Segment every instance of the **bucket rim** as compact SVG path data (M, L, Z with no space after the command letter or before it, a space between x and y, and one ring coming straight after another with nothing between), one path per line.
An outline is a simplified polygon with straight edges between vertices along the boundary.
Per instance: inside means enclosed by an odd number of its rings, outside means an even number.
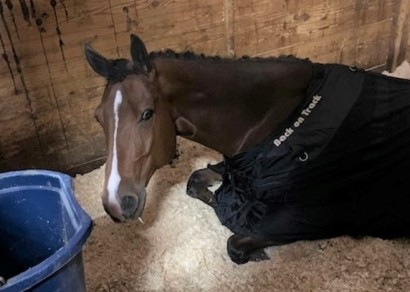
M73 179L68 175L61 172L39 169L32 169L30 170L22 170L0 173L0 180L4 178L15 176L25 176L40 175L49 176L59 180L61 187L60 196L65 194L69 204L65 208L71 208L76 221L78 222L78 229L74 235L68 240L66 244L56 251L49 257L30 268L7 280L6 284L0 287L0 292L11 291L25 291L48 278L57 272L77 255L82 252L82 248L92 231L92 221L90 217L79 204L74 194Z

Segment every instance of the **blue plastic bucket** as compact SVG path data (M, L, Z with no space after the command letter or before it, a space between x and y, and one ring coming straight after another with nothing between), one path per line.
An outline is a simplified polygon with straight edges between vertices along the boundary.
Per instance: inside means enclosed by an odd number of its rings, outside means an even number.
M71 177L57 172L38 170L27 170L0 174L0 275L7 280L6 284L0 288L0 292L9 291L44 291L48 292L63 291L73 291L77 292L86 291L82 254L82 247L91 232L92 226L91 219L78 204L74 195Z

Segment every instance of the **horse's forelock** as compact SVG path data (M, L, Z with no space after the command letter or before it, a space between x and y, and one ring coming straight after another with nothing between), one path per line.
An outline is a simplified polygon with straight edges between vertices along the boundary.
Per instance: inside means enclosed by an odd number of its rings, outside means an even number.
M111 65L109 69L107 80L111 82L121 82L128 76L134 74L138 74L139 72L132 62L126 59L116 59L110 61Z

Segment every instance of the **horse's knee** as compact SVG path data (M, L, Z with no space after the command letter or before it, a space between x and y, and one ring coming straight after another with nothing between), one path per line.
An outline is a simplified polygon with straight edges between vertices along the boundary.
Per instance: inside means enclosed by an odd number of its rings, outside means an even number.
M190 176L188 180L188 185L195 185L204 181L203 180L201 177L201 175L200 170L197 170L193 172Z
M221 175L218 173L209 168L203 168L205 169L200 169L193 172L188 180L188 184L193 186L198 185L202 187L207 187L211 186L217 182L221 181L222 179Z

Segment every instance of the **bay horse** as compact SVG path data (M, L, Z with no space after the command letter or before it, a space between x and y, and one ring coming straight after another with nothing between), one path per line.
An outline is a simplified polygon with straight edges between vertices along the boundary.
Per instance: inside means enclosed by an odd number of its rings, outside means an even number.
M334 64L325 65L289 56L265 58L232 58L208 57L190 52L176 53L170 50L148 54L143 40L131 34L131 59L106 59L89 46L85 46L86 59L94 71L107 80L101 103L95 111L96 118L103 128L108 151L102 200L105 210L117 222L141 218L147 194L145 189L154 171L172 161L176 152L176 136L178 135L206 146L224 155L224 162L193 172L188 181L187 193L214 208L221 222L234 233L227 241L227 250L232 260L237 264L268 259L262 248L303 240L312 240L343 235L362 236L366 235L387 238L408 236L410 232L410 183L408 170L410 166L410 82L365 71L357 68ZM214 193L207 188L220 180L222 186Z

